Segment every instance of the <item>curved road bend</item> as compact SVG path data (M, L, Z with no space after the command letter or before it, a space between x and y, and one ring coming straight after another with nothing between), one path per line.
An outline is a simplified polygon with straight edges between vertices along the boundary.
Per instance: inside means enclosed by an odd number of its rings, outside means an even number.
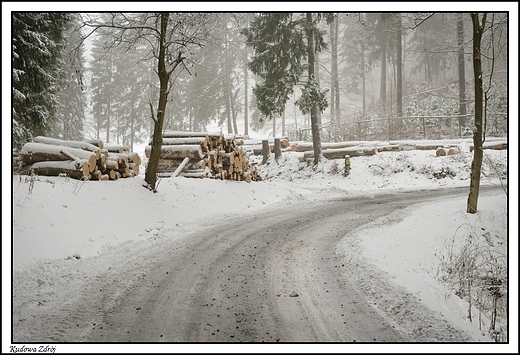
M82 341L97 342L372 342L401 342L414 341L398 330L396 323L384 316L365 300L364 296L346 276L345 262L336 251L337 244L355 229L391 212L408 207L412 204L459 195L467 195L468 188L457 188L364 197L344 198L327 202L297 204L284 208L233 219L214 229L208 228L180 241L169 241L163 238L153 246L123 260L115 260L112 269L101 275L83 291L85 302L98 302L95 325L82 333ZM209 225L213 221L203 221Z

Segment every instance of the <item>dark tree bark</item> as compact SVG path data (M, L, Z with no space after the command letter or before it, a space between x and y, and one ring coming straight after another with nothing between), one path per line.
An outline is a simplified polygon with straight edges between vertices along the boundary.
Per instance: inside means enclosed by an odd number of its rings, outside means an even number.
M285 124L286 126L285 119L285 111L283 111L282 116L282 137L285 137L286 135L286 128Z
M319 55L315 55L314 60L315 58L315 77L316 81L320 87L320 69L319 71L320 64ZM322 122L321 115L321 113L318 109L317 111L317 117L319 125L321 126Z
M318 109L315 103L311 110L311 126L313 138L314 161L314 165L318 164L323 156L322 154L321 141L321 134L317 115ZM314 55L315 51L314 46L314 42L312 32L311 30L307 30L308 46L307 50L308 52L308 72L309 80L315 79L314 66L315 66ZM312 24L312 13L308 12L306 15L307 20L309 24Z
M162 142L162 132L167 101L168 93L168 85L170 76L170 72L167 71L165 62L166 44L166 36L169 18L169 13L162 13L160 16L161 21L159 39L158 70L158 74L160 83L159 102L157 113L154 117L152 105L152 118L154 122L154 128L150 156L145 174L145 180L151 190L156 192L156 186L158 167L158 163L160 158Z
M487 14L485 12L482 16L482 22L480 23L478 13L471 13L471 17L473 25L473 66L475 85L475 117L473 137L474 150L473 151L473 159L471 167L470 186L470 190L467 202L467 213L476 213L477 209L479 193L481 169L483 158L483 98L484 94L483 87L481 53L481 41L485 26Z

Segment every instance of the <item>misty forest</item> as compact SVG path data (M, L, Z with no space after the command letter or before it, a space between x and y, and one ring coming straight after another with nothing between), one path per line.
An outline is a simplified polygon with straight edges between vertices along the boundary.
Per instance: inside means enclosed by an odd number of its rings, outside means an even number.
M508 123L509 11L491 13L293 12L11 12L13 199L11 255L20 269L13 273L13 339L55 341L219 341L342 340L442 342L467 339L420 305L442 308L448 298L437 289L435 278L454 291L453 308L440 309L465 327L468 321L478 328L477 341L509 342L508 223L508 151ZM412 294L387 285L403 281L415 288ZM384 262L381 273L365 268L372 259ZM402 221L405 229L391 229L409 239L395 238L386 232ZM88 220L96 220L96 228L77 228ZM118 182L95 183L123 177L141 177ZM476 208L482 180L482 210ZM386 283L387 270L399 271ZM468 187L467 203L458 199ZM386 314L393 323L379 324ZM209 178L204 181L169 177Z
M152 148L145 179L151 190L155 189L158 157L163 131L219 131L236 135L264 137L287 137L291 140L312 141L317 165L321 156L321 142L388 139L448 139L470 136L480 146L486 137L507 136L508 13L56 13L12 12L12 147L18 149L38 135L67 140L99 139L131 147L150 142Z

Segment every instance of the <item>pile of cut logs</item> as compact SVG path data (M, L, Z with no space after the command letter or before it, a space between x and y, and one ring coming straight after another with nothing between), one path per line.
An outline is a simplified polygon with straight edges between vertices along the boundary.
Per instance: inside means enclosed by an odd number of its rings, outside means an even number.
M101 140L97 139L82 141L71 141L39 136L34 138L32 142L26 143L18 153L22 171L32 172L38 175L49 176L68 176L75 179L92 180L116 180L120 178L132 177L138 175L141 162L139 155L134 152L130 152L128 147L111 143L104 144Z
M237 138L233 135L224 135L220 133L173 131L164 131L162 137L162 143L158 169L159 177L169 177L182 176L192 178L203 178L207 177L224 180L246 181L248 182L261 180L255 165L250 163L246 150L242 148L243 140ZM149 158L151 153L151 140L145 148L145 155Z

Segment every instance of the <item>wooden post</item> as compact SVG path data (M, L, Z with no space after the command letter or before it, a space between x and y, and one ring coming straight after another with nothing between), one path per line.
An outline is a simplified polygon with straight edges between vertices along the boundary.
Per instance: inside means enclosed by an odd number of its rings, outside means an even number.
M278 161L278 160L281 156L281 145L280 138L275 138L274 141L274 146L275 160Z
M262 140L262 151L263 157L262 164L265 164L267 161L269 157L270 153L269 144L268 140Z

